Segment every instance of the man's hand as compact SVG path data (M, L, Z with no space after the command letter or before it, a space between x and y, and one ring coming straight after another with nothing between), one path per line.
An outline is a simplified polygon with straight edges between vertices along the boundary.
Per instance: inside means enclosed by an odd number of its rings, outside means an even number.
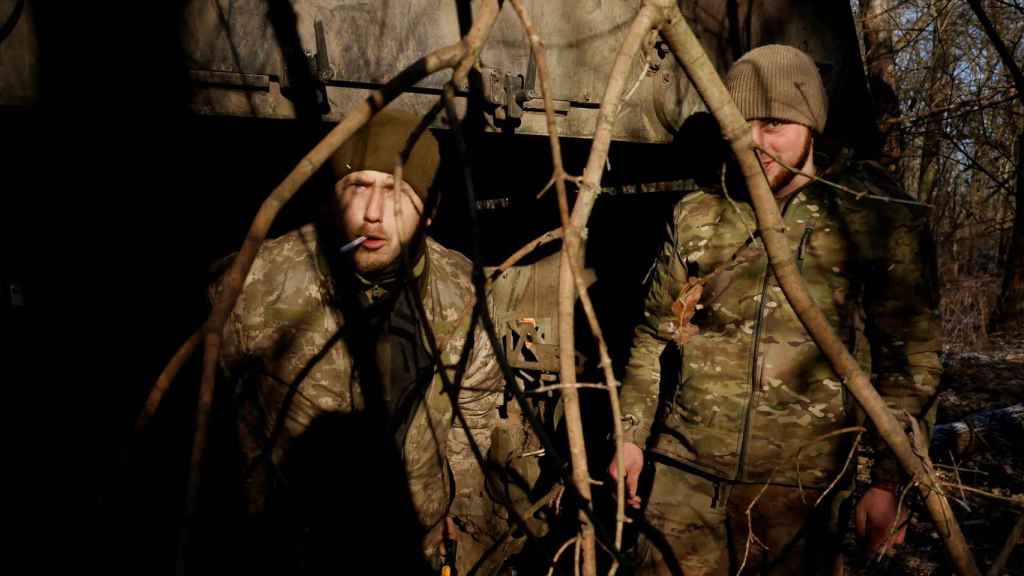
M907 509L902 509L897 520L898 495L893 492L884 488L871 486L857 504L855 512L855 528L858 539L866 548L867 553L871 555L876 554L888 538L895 525L899 527L889 545L889 549L895 544L901 544L904 540L906 529L904 524L908 516Z
M644 456L641 448L632 442L624 442L622 448L621 454L626 485L626 503L633 508L639 508L641 504L641 500L637 494L638 480L644 464ZM613 459L609 467L609 473L613 480L618 481L617 457Z

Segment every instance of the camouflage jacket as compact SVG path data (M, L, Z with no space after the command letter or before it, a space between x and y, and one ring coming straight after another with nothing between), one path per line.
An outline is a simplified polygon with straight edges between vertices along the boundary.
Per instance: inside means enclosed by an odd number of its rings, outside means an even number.
M330 304L332 285L324 257L318 249L315 226L309 225L263 244L223 332L222 363L229 374L255 386L257 410L243 411L242 417L258 438L268 438L281 410L289 386L303 370L308 370L289 402L281 434L272 454L276 463L284 457L291 439L299 438L316 416L333 412L344 414L364 411L364 396L346 339L332 338L345 322L338 308ZM484 491L484 476L471 451L469 434L486 454L500 396L500 373L488 339L478 327L458 400L459 408L468 423L468 431L454 421L453 406L436 368L425 398L413 414L401 453L414 509L423 527L434 526L446 513L469 514L482 506L477 501ZM426 238L427 266L420 284L425 311L442 353L442 361L454 381L455 366L466 341L474 293L470 278L471 264L465 257ZM242 448L246 460L258 458L262 446L242 432ZM454 500L450 502L449 464L457 487ZM250 502L250 511L259 511L260 503Z
M816 442L796 453L803 445L864 417L827 361L795 315L774 277L761 241L750 232L756 221L750 204L702 191L684 197L675 208L668 238L655 264L641 324L637 327L621 395L628 440L728 481L798 484L817 487L828 483L844 460L851 438L847 435ZM788 239L802 277L814 301L868 373L881 396L900 415L904 411L928 424L933 418L933 401L940 373L941 328L934 265L934 249L923 210L903 204L855 196L815 181L787 198L782 208ZM659 403L660 359L677 326L671 306L689 277L707 277L693 322L700 332L680 348L682 368L678 387ZM882 168L872 163L838 163L825 177L852 189L886 197L902 195ZM872 438L881 453L873 472L876 478L901 479L899 465L878 438Z

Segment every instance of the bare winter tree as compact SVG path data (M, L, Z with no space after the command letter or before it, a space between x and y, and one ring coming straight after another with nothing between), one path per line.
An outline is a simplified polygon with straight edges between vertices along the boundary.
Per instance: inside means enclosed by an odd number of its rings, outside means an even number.
M953 0L860 0L859 7L867 68L881 131L884 137L882 157L901 176L905 189L933 207L931 221L940 249L939 257L948 342L987 342L989 332L1020 329L1024 301L1024 243L1021 220L1020 143L1024 126L1020 64L1024 59L1024 1L1012 0L958 2Z
M1021 209L1024 196L1024 130L1020 130L1016 139L1016 164L1015 168L1016 208L1004 273L1002 288L992 321L993 327L1003 327L1018 324L1024 319L1024 214ZM1017 92L1017 101L1024 105L1024 75L1018 62L1021 58L1004 40L1005 34L1017 32L1012 45L1014 49L1020 46L1022 33L1009 29L1005 18L999 18L1003 30L990 18L988 12L979 0L968 0L971 8L999 56L1003 69L1003 75L1009 75ZM1019 25L1022 9L1019 3L1000 2L998 8L1004 8L1000 13L1008 18L1016 17Z
M896 75L893 19L897 13L898 0L861 0L861 23L869 85L873 96L875 113L879 121L882 140L882 163L890 166L900 158L902 146L900 140L901 135L893 119L900 116L898 95L896 89Z

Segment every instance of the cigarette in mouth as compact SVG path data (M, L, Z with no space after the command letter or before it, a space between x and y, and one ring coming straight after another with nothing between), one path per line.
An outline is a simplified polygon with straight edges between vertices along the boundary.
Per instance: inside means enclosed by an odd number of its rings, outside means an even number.
M340 248L340 253L344 254L353 250L367 240L367 237L364 235L356 238L348 243L344 245Z

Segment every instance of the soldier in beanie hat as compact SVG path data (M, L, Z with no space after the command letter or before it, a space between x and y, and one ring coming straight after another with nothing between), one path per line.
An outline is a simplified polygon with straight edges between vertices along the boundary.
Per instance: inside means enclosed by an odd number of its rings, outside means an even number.
M356 270L366 276L394 280L402 260L399 255L401 249L410 251L408 260L417 264L422 255L422 233L429 221L438 196L433 185L440 161L439 145L429 130L416 142L403 165L402 182L396 185L392 180L396 164L411 134L418 124L418 118L406 113L384 110L375 116L341 146L330 160L336 179L335 194L330 203L335 220L333 228L340 231L344 242L351 242L364 235L366 239L351 251Z
M745 55L732 66L725 79L725 84L737 107L747 120L771 118L803 125L819 135L823 133L827 114L827 97L816 64L807 54L793 47L784 45L767 45L756 48Z
M384 110L342 145L330 160L337 179L322 220L263 243L223 333L222 367L239 383L239 427L249 513L272 516L260 553L276 551L284 569L333 570L386 544L392 552L379 558L378 568L391 573L421 573L436 567L438 547L449 525L458 524L470 534L485 522L484 475L470 448L471 441L486 453L496 419L502 381L491 346L478 324L460 389L453 398L443 387L439 370L447 370L452 382L469 333L473 294L470 260L430 239L424 232L438 197L433 186L440 161L438 142L427 130L404 162L402 182L393 178L396 163L419 119L408 113ZM428 328L441 348L435 356L426 335Z
M761 244L748 227L757 220L749 201L730 202L720 190L703 190L687 196L676 205L665 243L651 275L643 322L637 327L621 393L626 441L621 452L629 504L640 509L657 536L641 537L637 550L640 574L668 573L674 564L687 575L747 573L802 574L829 572L838 554L841 501L834 493L849 491L849 481L838 482L831 493L826 490L841 475L853 444L850 435L833 434L839 429L864 422L864 416L783 295ZM884 169L872 162L817 162L813 139L825 130L826 94L812 58L791 46L769 45L753 49L734 64L724 80L736 104L751 126L764 174L779 203L798 270L817 304L899 418L914 418L927 433L934 418L935 393L940 373L941 333L933 242L923 209L876 199L906 197ZM856 526L866 553L877 551L897 521L897 491L908 479L883 441L870 430L865 438L876 449L871 484L856 507ZM692 321L677 313L696 281L702 288ZM660 373L663 352L679 354L680 372L672 375ZM813 178L819 177L869 195L859 198Z
M786 168L788 166L806 174L814 175L813 135L824 132L827 110L827 96L815 63L808 55L793 47L782 45L767 45L752 50L734 64L725 78L725 83L739 110L750 123L755 143L769 153L759 152L759 157L770 187L778 198L784 198L807 183L809 179ZM775 156L784 166L770 157Z

